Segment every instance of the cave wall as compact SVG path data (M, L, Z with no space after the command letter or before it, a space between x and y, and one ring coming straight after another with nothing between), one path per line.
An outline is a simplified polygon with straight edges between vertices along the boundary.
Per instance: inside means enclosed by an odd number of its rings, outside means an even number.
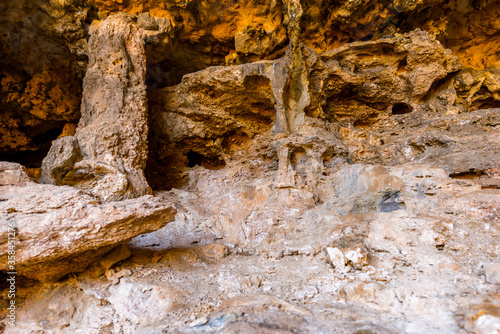
M147 60L147 84L149 90L180 84L183 75L216 65L235 65L264 59L273 60L283 56L291 37L286 27L290 20L281 1L225 1L221 2L199 1L58 1L38 0L2 3L0 64L1 88L1 153L5 160L20 161L29 165L38 166L50 146L50 141L59 136L65 123L78 123L82 90L82 81L88 61L86 54L90 23L115 13L124 12L136 15L148 12L157 20L153 25L169 25L164 33L150 38L146 46ZM488 92L488 78L498 75L496 71L500 46L498 35L498 3L494 1L423 1L302 1L303 13L300 25L300 40L318 53L330 51L352 42L375 40L418 29L427 31L458 57L465 70L469 68L465 85L476 85L481 96L476 104L476 109L482 106L496 107L498 96ZM461 97L473 104L470 96Z
M218 1L196 0L28 0L0 4L0 220L17 226L19 332L76 332L86 327L90 332L275 333L385 333L493 333L500 327L500 248L497 241L500 234L500 82L498 1L476 0L236 0ZM8 254L11 248L6 229L0 231L0 307L0 332L12 330L6 323Z

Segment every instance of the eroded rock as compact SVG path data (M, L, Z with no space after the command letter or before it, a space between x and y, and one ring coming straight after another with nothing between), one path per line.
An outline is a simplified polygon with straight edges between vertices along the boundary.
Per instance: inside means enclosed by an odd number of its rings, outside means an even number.
M83 82L82 115L75 135L86 160L92 160L107 164L125 174L129 183L127 189L123 193L124 198L137 197L151 192L143 173L147 157L147 108L145 78L145 56L143 35L141 30L137 28L128 15L115 15L92 27L89 43L89 65Z
M20 13L49 12L58 7L54 20L39 19L45 24L60 23L58 32L43 37L60 39L73 29L67 45L85 68L83 32L88 24L90 64L84 84L83 116L75 136L65 129L42 165L42 179L62 187L30 183L21 165L10 165L1 172L0 200L6 219L30 227L20 230L21 270L31 278L51 280L71 271L82 271L88 261L95 261L90 270L58 286L47 286L48 292L23 290L18 298L30 296L18 313L20 331L76 331L82 328L97 332L266 332L425 333L494 332L498 327L496 264L499 256L498 240L499 80L495 66L498 47L494 17L499 4L480 0L467 3L455 0L307 2L292 0L281 2L244 1L236 3L192 1L177 2L91 1L92 9L70 15L85 4L34 1L32 7L22 3L0 7ZM65 97L60 87L76 82L72 70L51 79L54 68L2 67L0 96L5 112L0 122L3 145L17 151L35 147L32 140L49 128L75 121L72 107L76 96ZM163 199L147 197L117 201L149 192L142 173L147 153L145 81L149 89L151 140L148 178L163 177L154 188L173 190L159 192ZM26 40L12 33L12 24L0 39L25 41L0 50L0 60L9 59L16 48L26 53ZM157 232L129 240L136 233L160 227L157 217L173 217L173 207L165 202L176 202L175 222ZM36 42L30 62L41 53ZM18 106L32 116L19 118ZM120 9L137 15L120 14L106 17ZM21 32L32 26L22 19Z
M74 137L64 137L54 142L51 150L43 162L42 181L46 183L72 185L104 200L116 200L137 197L152 193L143 172L146 165L147 153L148 118L145 79L146 70L145 47L145 36L153 36L152 32L148 34L142 29L137 27L133 17L125 14L119 14L110 17L102 22L94 24L91 30L88 49L89 65L83 82L82 115ZM159 30L158 25L152 27L148 26L146 16L142 16L138 23L148 30ZM165 26L154 37L169 32L169 26Z
M152 196L145 196L141 198L103 204L97 198L70 187L32 184L24 186L1 186L0 191L1 220L13 224L17 227L18 240L16 246L16 269L22 276L43 281L55 280L69 273L84 271L88 265L118 244L126 242L137 235L157 230L172 220L176 211L172 204ZM8 271L7 256L7 229L2 232L2 242L0 246L1 270Z
M500 285L500 263L486 263L483 265L485 272L485 276L486 280L488 283Z
M0 162L0 186L14 185L15 186L23 186L29 184L33 182L29 176L27 171L25 167L21 165L16 163L6 162Z
M310 80L310 89L313 102L309 113L323 115L329 119L345 124L349 123L358 126L368 125L394 114L403 114L411 112L423 103L433 84L462 68L458 58L427 33L422 31L414 31L407 34L374 41L350 43L341 48L321 54Z

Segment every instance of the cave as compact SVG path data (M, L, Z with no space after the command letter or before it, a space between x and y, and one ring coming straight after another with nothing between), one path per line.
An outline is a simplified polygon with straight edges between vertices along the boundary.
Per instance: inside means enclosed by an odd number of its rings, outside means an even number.
M500 6L495 1L318 1L216 1L61 1L0 1L0 221L4 222L0 237L0 332L179 333L323 333L488 333L500 327L500 252L498 247L500 188L499 110L498 33L492 30L500 14ZM8 305L16 305L14 321Z

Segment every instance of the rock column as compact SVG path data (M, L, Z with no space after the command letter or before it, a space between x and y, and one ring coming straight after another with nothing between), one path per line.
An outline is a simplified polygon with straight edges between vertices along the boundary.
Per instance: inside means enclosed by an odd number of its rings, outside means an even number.
M146 69L146 59L143 32L133 24L132 20L128 15L118 14L108 18L98 25L91 27L91 35L88 48L89 60L88 70L83 81L83 95L81 109L82 116L75 135L80 145L83 155L87 159L104 163L126 175L128 182L125 197L135 197L147 194L151 192L143 172L146 164L148 148L147 143L148 127L147 123L148 119L145 79Z
M57 184L66 184L82 189L104 200L118 200L142 196L152 192L143 173L147 159L148 113L145 81L146 65L144 30L137 27L131 16L124 14L117 14L91 26L88 47L89 64L83 83L83 95L81 107L81 118L75 135L82 160L76 162L65 175L60 175ZM55 141L42 167L42 174L47 175L57 169L57 165L66 162L56 161L49 156L57 156L63 144ZM49 178L43 178L42 182L53 183Z

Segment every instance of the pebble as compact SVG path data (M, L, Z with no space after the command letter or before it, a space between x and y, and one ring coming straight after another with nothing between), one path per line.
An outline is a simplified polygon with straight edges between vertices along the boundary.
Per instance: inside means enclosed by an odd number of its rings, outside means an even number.
M115 275L115 271L111 269L107 270L106 269L105 275L108 280L111 280L114 275Z
M189 327L195 327L205 325L208 321L208 319L204 317L203 317L195 320L189 324Z
M120 270L117 274L116 272L115 278L129 277L132 274L130 270L128 269L124 269Z
M349 269L345 264L345 260L344 253L338 248L332 247L328 247L326 250L330 261L331 263L335 268L337 270L341 272L349 271Z

